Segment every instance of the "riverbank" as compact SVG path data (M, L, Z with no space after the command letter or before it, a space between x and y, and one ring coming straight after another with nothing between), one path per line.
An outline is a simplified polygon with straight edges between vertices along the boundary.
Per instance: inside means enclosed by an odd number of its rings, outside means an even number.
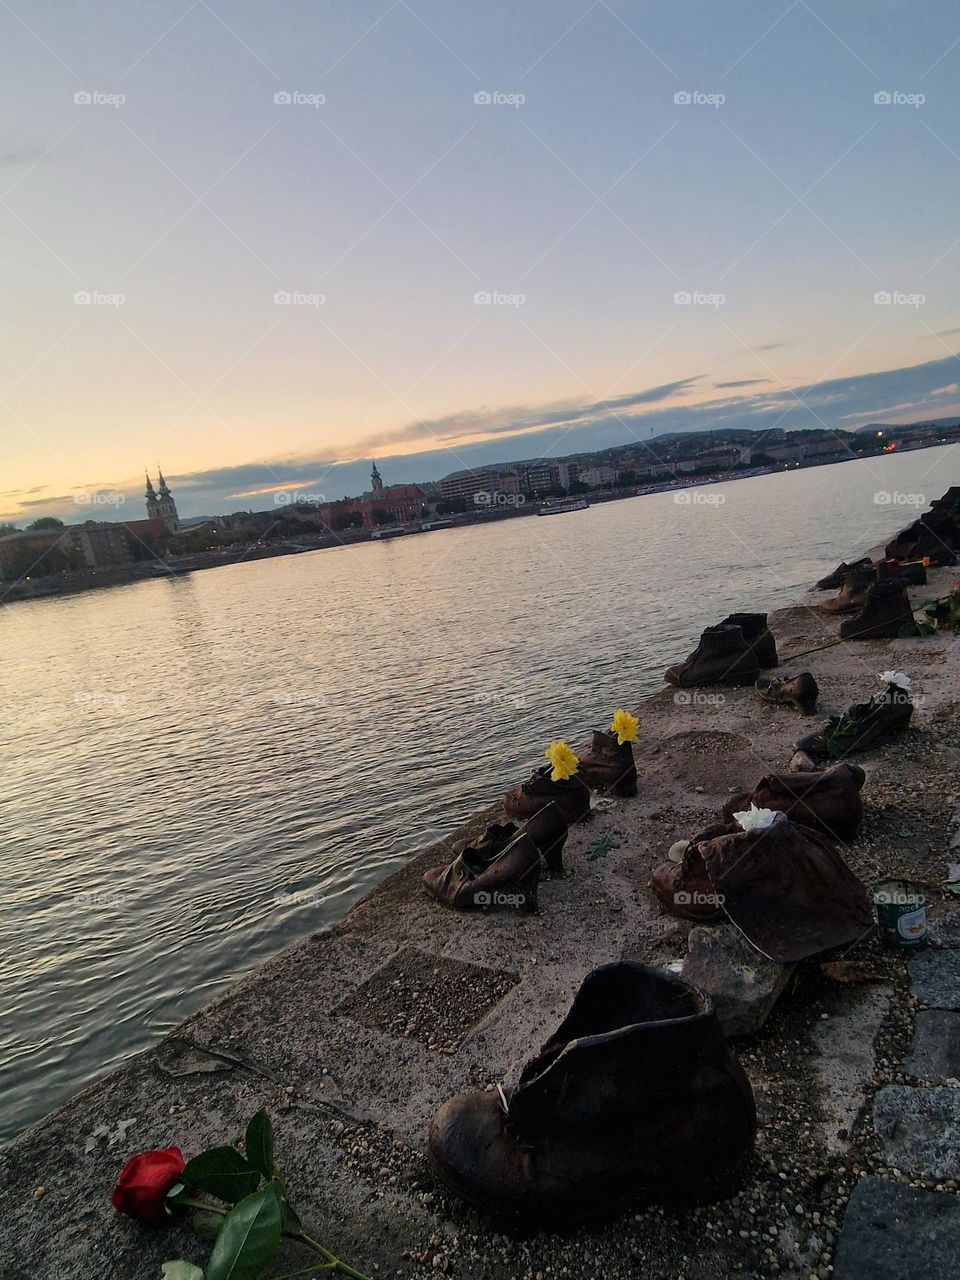
M5 581L0 577L0 604L37 600L165 578L315 550L331 550L373 541L389 540L398 535L391 531L384 536L370 529L317 533L306 522L295 540L271 545L258 543L225 551L198 552L166 559L158 555L153 560ZM678 474L671 481L589 491L585 496L588 504L600 506L626 499L694 489L781 473L786 474L858 461L865 463L885 456L884 450L875 448L846 457L806 461L780 466L766 466L692 477ZM466 515L453 515L404 527L403 536L432 532L444 527L467 528L539 514L540 500L524 500L521 494L519 502L503 506L483 507ZM944 441L904 446L898 450L900 456L925 449L943 447ZM298 512L295 501L280 508L276 518ZM887 495L887 501L894 501L898 495Z
M960 743L957 641L936 637L837 645L802 660L821 683L821 708L812 723L757 702L751 690L709 690L711 701L659 693L641 707L640 796L599 806L591 820L572 830L565 854L569 877L542 885L540 915L528 918L458 916L425 898L418 878L445 854L437 845L373 890L338 926L281 952L150 1050L138 1055L2 1150L0 1212L8 1225L0 1251L2 1280L158 1276L160 1261L177 1255L202 1261L206 1252L189 1231L150 1233L114 1215L108 1197L120 1165L134 1151L177 1143L187 1152L236 1137L261 1104L274 1116L278 1154L305 1220L335 1251L371 1273L409 1277L635 1276L811 1275L829 1263L850 1193L866 1172L886 1172L892 1182L924 1182L907 1171L889 1172L872 1132L864 1105L876 1089L897 1080L914 1018L905 960L869 941L860 951L884 981L861 988L838 988L816 971L799 973L760 1032L735 1047L753 1083L762 1125L753 1178L733 1202L681 1214L649 1209L600 1229L563 1236L509 1237L434 1186L423 1153L428 1121L439 1102L461 1089L508 1079L553 1030L588 969L623 955L669 964L684 955L688 927L659 913L644 884L672 841L702 826L729 794L786 765L795 736L874 689L877 671L892 667L909 673L921 702L905 738L866 756L864 832L844 856L866 881L901 873L937 886L943 881ZM771 617L782 660L833 638L837 624L804 607L818 594ZM928 585L910 593L918 603L947 588L957 571L933 570ZM482 828L496 806L470 824ZM292 1252L278 1270L295 1270Z

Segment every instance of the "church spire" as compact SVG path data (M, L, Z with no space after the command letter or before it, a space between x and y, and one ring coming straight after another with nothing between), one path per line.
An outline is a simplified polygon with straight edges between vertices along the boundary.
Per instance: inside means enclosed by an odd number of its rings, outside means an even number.
M156 498L156 492L154 488L148 472L145 470L146 487L145 494L145 498L148 503Z
M159 493L161 497L170 497L170 492L158 462Z
M379 493L383 488L383 483L381 475L378 470L375 460L372 460L371 482L373 491Z

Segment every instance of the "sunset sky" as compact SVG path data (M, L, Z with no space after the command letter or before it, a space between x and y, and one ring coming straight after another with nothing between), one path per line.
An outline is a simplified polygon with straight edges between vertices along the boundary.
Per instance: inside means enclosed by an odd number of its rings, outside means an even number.
M721 426L846 426L960 414L960 11L955 4L890 0L650 3L598 0L471 4L459 0L156 1L148 5L13 0L0 6L3 130L0 139L0 215L6 270L0 413L5 442L0 518L22 524L43 514L86 519L76 495L118 491L140 510L144 467L160 462L185 515L269 506L272 493L294 486L332 498L365 489L372 455L387 482L435 477L474 463L606 447L666 431Z

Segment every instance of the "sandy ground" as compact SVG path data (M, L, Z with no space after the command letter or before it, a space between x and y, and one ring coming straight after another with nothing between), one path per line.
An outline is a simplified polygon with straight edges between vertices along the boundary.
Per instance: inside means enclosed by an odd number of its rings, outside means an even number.
M863 1121L866 1099L881 1084L896 1079L913 1017L902 954L882 951L874 937L858 950L883 982L853 989L828 981L815 966L799 970L762 1031L733 1045L755 1087L761 1127L751 1180L725 1203L686 1213L649 1208L599 1229L554 1236L510 1234L434 1186L424 1152L427 1125L436 1107L454 1092L511 1079L556 1027L588 969L625 955L663 964L684 955L687 926L661 914L644 884L672 842L705 824L731 792L751 786L764 772L786 770L793 741L832 713L877 691L877 672L891 667L910 674L920 704L904 738L857 759L867 770L863 834L843 854L869 884L894 871L938 887L944 878L960 747L960 706L956 699L960 643L944 638L850 642L781 666L782 671L812 670L822 689L815 717L761 704L750 689L702 690L696 697L664 691L643 705L637 757L640 796L596 803L594 815L572 831L565 851L568 877L543 883L536 917L461 915L432 902L420 889L421 872L448 856L439 845L379 886L337 927L283 951L152 1048L87 1090L0 1152L1 1280L126 1280L159 1276L162 1260L181 1256L202 1263L208 1250L187 1228L148 1232L113 1213L109 1193L123 1161L136 1151L178 1143L186 1153L240 1137L247 1119L263 1104L275 1119L278 1157L303 1220L329 1247L372 1275L407 1277L626 1277L829 1276L833 1245L852 1186L868 1170L886 1172ZM833 639L839 623L809 608L824 592L771 618L782 659ZM918 604L950 586L957 570L937 570L912 595ZM303 1254L285 1247L275 1274L306 1265ZM482 829L495 807L470 825Z

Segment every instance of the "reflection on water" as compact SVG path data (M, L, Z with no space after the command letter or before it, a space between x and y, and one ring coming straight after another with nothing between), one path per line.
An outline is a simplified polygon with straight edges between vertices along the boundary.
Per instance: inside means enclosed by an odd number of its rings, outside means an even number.
M0 1135L11 1135L210 998L214 991L290 941L338 917L374 883L527 773L552 737L581 741L619 705L633 706L660 686L663 667L692 648L702 628L734 609L774 609L839 559L883 541L915 514L912 508L874 502L877 491L937 495L957 476L949 448L710 487L723 504L679 503L665 493L542 520L536 518L247 564L67 598L17 604L0 611L0 691L7 729L0 747L0 983L4 1014L0 1036Z

